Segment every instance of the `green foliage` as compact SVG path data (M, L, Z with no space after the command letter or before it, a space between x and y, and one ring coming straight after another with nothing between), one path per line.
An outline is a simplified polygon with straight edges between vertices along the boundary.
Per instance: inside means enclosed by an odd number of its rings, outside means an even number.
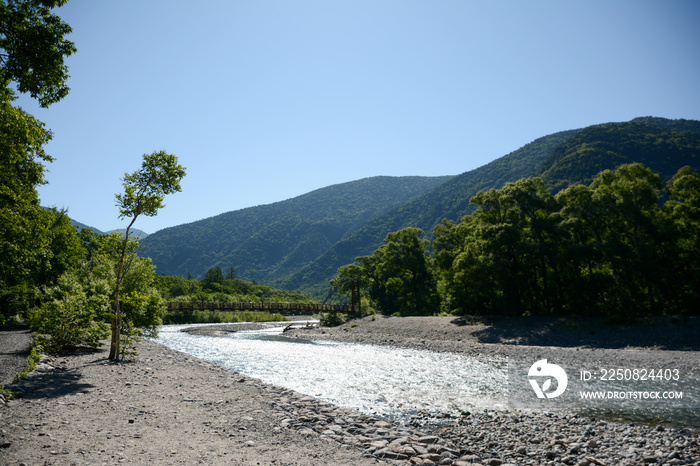
M201 290L200 281L189 278L174 276L166 276L160 275L156 277L154 284L163 298L166 300L173 300L177 297L184 296L196 296Z
M42 107L46 107L60 100L68 94L69 89L66 83L68 76L68 68L64 62L64 58L74 53L76 49L73 43L64 38L73 31L71 27L51 12L52 8L59 7L65 4L67 0L15 0L0 3L0 83L3 87L2 95L13 99L14 93L9 87L11 82L15 82L19 91L23 93L27 92L40 103Z
M383 245L376 250L372 256L357 257L356 263L341 267L339 274L332 282L337 291L347 291L348 281L356 278L360 280L360 286L375 306L385 314L414 315L435 314L439 312L439 297L437 291L437 280L433 272L432 260L428 252L429 241L421 239L425 232L416 228L406 228L397 232L388 234Z
M667 180L682 166L690 165L694 171L700 170L698 135L700 131L700 122L689 120L671 120L660 118L638 118L629 123L614 123L561 132L540 138L507 155L474 170L458 175L431 191L372 219L361 228L339 241L316 259L285 279L281 284L312 291L315 296L327 296L328 283L340 266L351 262L356 257L370 254L379 246L387 233L409 226L417 227L429 232L444 219L459 222L462 217L472 213L476 207L468 201L479 192L502 188L506 183L529 177L540 176L551 194L570 185L582 183L589 184L599 171L613 169L622 164L640 162Z
M336 312L330 312L328 313L323 313L319 320L321 326L328 327L335 327L340 325L344 323L345 319L343 314Z
M193 301L216 302L278 302L301 303L318 303L315 299L308 294L298 290L281 290L236 278L225 278L219 267L213 267L206 272L203 280L196 280L189 278L169 276L158 276L155 280L155 285L163 298L168 301L177 301L186 302Z
M698 169L700 149L700 124L694 121L639 118L627 123L611 123L591 126L582 130L555 149L539 171L534 175L541 177L551 191L556 192L573 184L589 184L598 173L607 169L613 169L622 164L640 163L650 168L664 180L668 180L680 167L691 163Z
M670 198L664 206L664 210L669 216L675 228L676 251L675 268L680 273L672 279L674 286L670 292L676 292L685 309L700 309L700 233L700 181L700 177L687 166L680 169L677 173L667 184L667 192Z
M537 170L555 148L578 131L572 130L557 133L540 138L513 152L477 169L452 177L433 189L402 204L379 214L351 234L347 235L314 260L280 282L286 287L297 287L311 291L316 296L325 296L328 292L328 283L334 276L339 267L352 261L355 257L369 255L380 246L387 234L409 226L413 226L429 232L445 218L456 221L474 210L474 206L469 204L469 199L481 190L500 187L505 183L529 176Z
M315 259L337 242L359 228L372 218L440 185L451 177L375 177L326 187L286 201L234 211L199 221L162 230L141 241L141 254L152 258L160 274L185 276L189 273L200 279L209 268L221 267L225 276L234 267L238 277L289 289L298 288L294 284L283 279Z
M64 260L64 264L73 264L58 277L55 285L46 284L35 298L40 304L27 311L27 319L33 330L48 336L47 348L55 352L82 346L96 348L107 335L112 314L112 306L116 285L116 275L123 239L119 234L101 235L85 228L77 233L73 229L73 237L78 246L71 257ZM134 251L138 243L131 239L128 243L121 298L124 315L124 338L129 342L124 351L133 352L133 343L142 335L155 335L164 315L165 307L163 299L153 285L156 277L154 268L150 260L136 256Z
M68 95L67 68L63 59L76 51L74 44L64 38L72 29L50 10L64 4L65 0L15 0L0 3L0 225L0 321L25 312L33 329L49 335L51 349L59 350L80 346L96 347L104 335L105 323L111 314L110 303L114 299L119 310L121 281L125 279L124 294L130 333L135 335L143 330L153 333L162 316L163 302L151 286L155 274L149 260L136 258L127 234L125 239L77 232L64 212L40 208L36 187L44 183L44 163L53 160L43 149L53 136L40 122L22 110L11 105L17 94L9 87L14 83L20 92L28 93L45 108ZM163 195L179 190L179 178L185 173L173 157L161 151L145 156L142 170L124 177L125 194L117 197L122 216L154 215L162 205Z
M45 290L47 301L27 313L27 320L34 331L51 336L47 343L47 350L59 352L80 346L95 348L99 346L100 341L108 335L108 330L109 302L106 295L93 295L88 292L74 273L67 273L60 277L56 286L51 287Z
M12 106L8 100L1 100L0 105L0 225L0 314L7 316L21 313L34 298L35 288L42 284L40 278L56 279L59 274L47 277L52 271L45 267L45 261L52 256L51 245L51 225L60 214L47 212L39 206L36 187L44 182L44 167L42 163L53 160L44 152L43 147L51 138L51 133L44 129L44 125L22 110Z
M4 222L0 234L0 314L8 317L21 315L39 299L38 290L43 286L53 286L62 274L76 266L80 247L75 230L65 213L50 209L44 209L36 205L26 204L21 201L11 206L0 206L0 222Z
M22 371L15 375L13 382L16 383L18 382L27 375L34 370L41 359L42 353L44 352L45 342L42 338L37 338L32 342L28 359L26 364ZM0 392L2 392L2 386L0 386Z
M180 181L185 175L185 168L179 164L176 156L161 150L148 154L144 154L141 168L131 173L125 173L123 180L124 193L115 195L120 218L130 217L131 220L125 231L120 253L116 272L115 311L112 318L111 333L111 341L109 359L118 361L122 352L120 351L122 328L121 289L128 267L124 267L128 251L130 239L130 229L141 214L148 216L155 216L160 208L164 207L163 201L166 195L181 191ZM157 309L163 305L158 303L156 294L151 293L150 298L137 300L138 304L131 303L132 315L144 314L148 316L145 320L150 319L154 321L159 318ZM124 283L125 292L129 283ZM150 328L149 332L154 333L154 328Z
M700 121L639 118L627 123L614 123L561 132L542 137L484 166L453 177L429 178L396 178L380 177L328 187L284 202L240 210L190 224L166 229L143 240L143 253L154 260L160 273L184 275L191 272L201 279L206 269L234 265L240 276L287 289L302 289L327 302L347 302L347 294L334 292L328 284L340 267L353 261L355 257L371 255L381 245L387 234L411 226L427 232L430 240L434 229L444 218L456 223L478 208L468 201L481 191L504 188L504 184L539 175L551 195L569 186L579 184L589 185L600 171L617 168L621 164L641 162L667 181L681 166L690 165L693 170L700 170L698 156Z
M163 202L166 195L181 191L180 181L185 175L185 168L180 165L176 156L161 150L148 154L144 154L141 168L131 173L125 173L122 182L125 193L115 195L121 218L135 218L140 215L153 216L164 206Z
M440 289L445 308L461 313L527 315L600 315L629 317L633 316L698 312L698 290L700 286L698 268L697 229L687 228L697 217L697 202L700 197L700 178L687 167L682 169L669 181L667 190L672 199L663 204L662 185L659 176L639 163L600 172L589 185L573 185L554 196L547 192L541 179L533 178L507 184L503 189L480 193L471 200L480 208L460 223L446 222L436 228L434 245L437 265L441 273Z
M0 321L21 314L38 299L37 290L42 286L54 286L60 275L74 264L75 233L65 215L54 210L48 211L40 207L36 187L45 183L43 164L53 160L43 148L52 139L52 133L44 128L44 124L11 103L17 96L10 86L14 84L21 93L27 92L45 108L67 95L67 68L62 60L75 51L74 45L63 37L71 31L70 27L51 12L51 8L65 4L60 0L17 0L0 3L0 226Z
M131 320L127 319L123 322L121 333L121 343L119 349L120 355L120 359L135 359L139 354L136 346L140 339L142 332L136 328Z

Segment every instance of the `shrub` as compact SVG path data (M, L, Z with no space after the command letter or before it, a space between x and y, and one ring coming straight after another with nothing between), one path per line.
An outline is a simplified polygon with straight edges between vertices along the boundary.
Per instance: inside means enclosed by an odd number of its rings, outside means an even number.
M338 326L344 323L345 321L344 317L341 313L337 312L328 312L330 313L325 313L321 315L320 320L320 326L333 327Z
M45 293L48 299L45 303L28 311L27 316L27 321L34 331L50 336L47 342L47 350L60 352L64 350L81 346L96 348L100 346L100 341L109 336L109 326L106 322L109 315L109 301L106 295L99 296L87 294L74 274L64 274L59 279L57 285L46 290Z

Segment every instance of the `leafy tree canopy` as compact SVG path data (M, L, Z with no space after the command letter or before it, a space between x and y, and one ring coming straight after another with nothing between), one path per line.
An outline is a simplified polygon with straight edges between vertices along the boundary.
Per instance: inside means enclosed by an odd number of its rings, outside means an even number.
M16 96L10 85L14 82L20 93L28 93L39 102L42 107L47 107L65 97L69 91L67 84L68 68L63 59L77 50L73 42L69 41L64 37L72 32L72 28L59 17L53 14L51 9L65 4L67 0L7 0L0 3L0 83L3 100L13 100Z

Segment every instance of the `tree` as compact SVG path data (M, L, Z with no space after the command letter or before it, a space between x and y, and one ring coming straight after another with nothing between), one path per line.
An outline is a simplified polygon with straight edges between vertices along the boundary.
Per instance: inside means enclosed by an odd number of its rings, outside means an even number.
M122 329L122 313L120 305L120 294L122 282L126 272L124 265L131 228L140 215L153 216L157 215L158 210L162 208L165 195L181 191L180 181L185 175L185 168L179 164L176 156L162 150L143 155L143 161L140 169L130 174L125 172L123 180L124 193L115 195L120 214L118 218L131 218L124 235L116 276L116 285L114 297L114 311L111 328L112 333L109 359L118 361L120 357L120 337Z
M670 198L663 207L674 223L676 230L676 239L677 255L675 264L677 272L674 278L676 296L681 303L681 311L700 313L700 175L692 171L688 165L678 170L678 171L667 184L666 189Z
M590 186L598 224L601 225L599 248L602 256L598 269L606 279L606 302L602 303L608 312L631 316L642 313L660 313L668 303L665 290L670 268L674 267L672 262L673 252L665 249L672 244L671 223L659 205L659 197L663 185L659 176L640 163L620 165L616 170L604 170L596 176Z
M553 214L558 210L554 199L545 189L543 181L539 178L529 178L506 184L501 190L492 189L487 192L480 192L470 200L481 207L473 214L470 227L471 233L466 255L461 255L455 263L461 277L477 283L462 283L466 287L477 285L463 307L484 306L492 312L517 314L551 313L556 307L556 256L558 244L557 233L557 221Z
M45 108L66 96L69 90L66 84L68 76L64 58L75 51L74 44L64 38L72 29L51 12L51 8L63 5L66 0L10 0L0 2L0 225L0 322L4 321L4 316L25 309L40 286L54 284L60 274L59 269L47 267L58 262L46 263L61 241L56 242L56 228L66 230L61 226L63 213L46 211L40 207L36 187L44 182L44 163L53 160L43 149L53 136L43 124L21 109L11 104L18 96L10 86L13 82L21 93L27 92ZM49 280L49 283L36 281L39 279Z
M48 345L54 351L83 346L96 348L109 334L112 310L111 305L116 282L116 274L123 247L123 236L117 233L101 235L87 228L64 238L59 235L53 240L60 243L64 239L78 242L77 248L79 252L67 258L63 255L57 255L47 260L47 269L58 269L52 263L54 259L63 265L63 274L56 280L43 280L38 302L27 314L27 319L34 331L49 335ZM120 304L122 311L124 327L120 352L135 354L132 344L141 333L154 336L164 314L165 308L163 300L154 285L156 277L155 269L149 259L136 256L135 251L138 245L136 239L129 239L125 261L128 265L125 270L120 293ZM57 250L70 250L62 245Z
M202 281L205 288L210 291L221 291L225 279L221 269L219 266L208 269Z
M425 234L421 229L410 227L387 235L382 246L377 249L369 260L357 259L370 279L370 297L385 314L435 314L439 308L439 298L437 292L437 281L433 272L432 258L428 254L428 241L421 237Z
M92 348L98 347L100 340L106 337L108 332L108 325L105 320L105 316L108 312L109 295L105 293L91 293L89 289L74 270L61 276L56 285L45 290L46 300L40 305L35 307L27 312L27 320L34 331L51 336L47 343L50 350L59 352L67 349L85 345Z
M31 97L37 99L42 107L47 107L65 97L70 92L66 82L69 76L64 58L72 54L77 50L73 42L66 40L65 36L72 32L72 28L51 12L52 8L59 7L65 4L67 0L10 0L0 3L0 83L2 87L0 91L7 100L14 100L16 94L10 88L10 83L15 82L19 91L23 93L29 92Z

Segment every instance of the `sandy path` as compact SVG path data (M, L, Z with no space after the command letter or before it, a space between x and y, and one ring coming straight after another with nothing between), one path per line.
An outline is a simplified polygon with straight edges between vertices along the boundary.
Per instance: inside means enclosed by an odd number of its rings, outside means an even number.
M18 326L0 326L0 385L7 385L12 383L15 375L24 369L29 355L30 346L32 339L31 331L25 326Z

